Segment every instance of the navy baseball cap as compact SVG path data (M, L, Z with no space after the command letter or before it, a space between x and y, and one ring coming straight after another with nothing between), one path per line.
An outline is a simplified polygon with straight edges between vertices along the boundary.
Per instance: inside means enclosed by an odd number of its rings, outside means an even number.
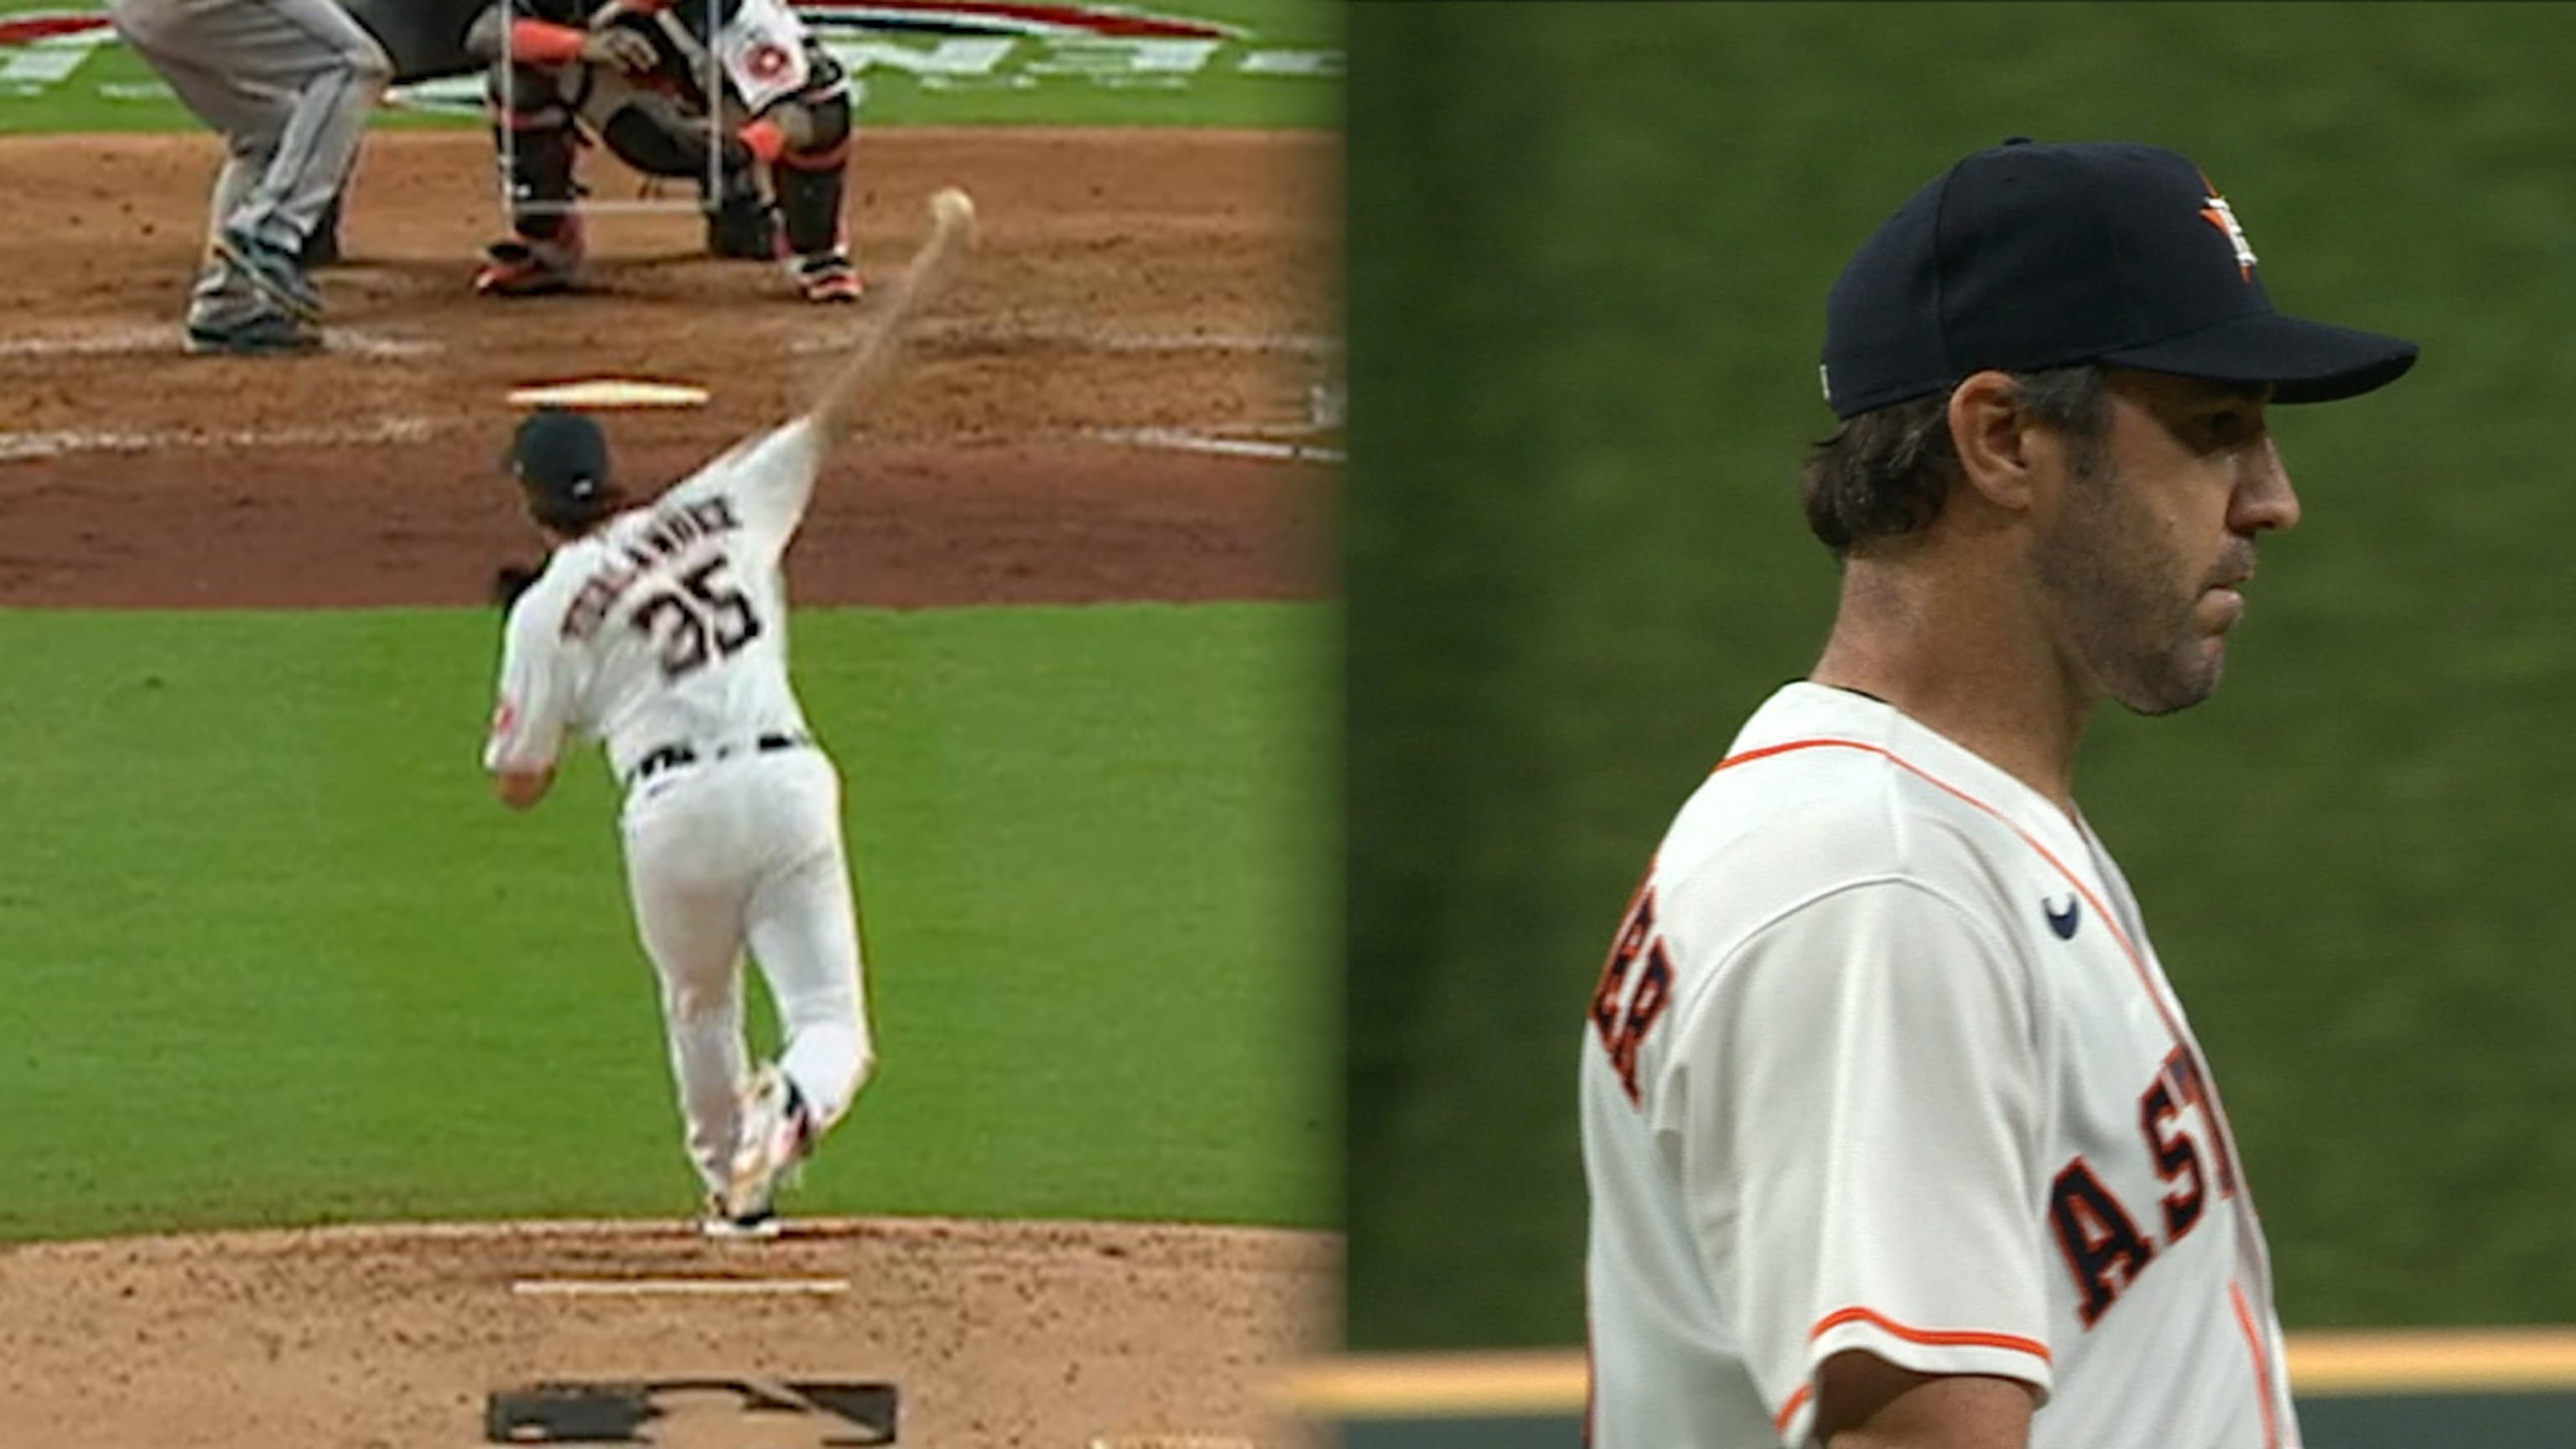
M2286 316L2273 309L2244 230L2226 200L2191 161L2168 149L2128 143L2042 144L2016 138L1968 157L1913 196L1861 246L1829 293L1822 374L1826 399L1841 420L1913 397L1947 391L1978 370L2030 371L2093 361L2230 383L2274 385L2274 401L2329 402L2371 391L2405 374L2418 354L2412 341Z
M513 437L509 457L512 474L531 495L575 505L588 505L608 491L612 482L608 443L600 426L587 415L548 407L536 410L520 424Z

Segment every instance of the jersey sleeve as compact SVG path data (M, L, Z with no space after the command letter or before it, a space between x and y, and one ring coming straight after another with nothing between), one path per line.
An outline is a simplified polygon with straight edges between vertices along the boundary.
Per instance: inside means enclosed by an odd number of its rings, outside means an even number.
M569 665L553 642L552 612L541 604L542 589L530 589L513 607L507 619L497 700L483 755L484 768L491 773L532 773L552 768L558 761L569 724L571 688Z
M801 418L746 443L724 473L743 519L745 530L774 556L785 549L810 500L823 451L821 436L808 420Z
M2028 977L2003 939L1952 898L1909 878L1849 885L1788 913L1739 946L1677 1026L1665 1121L1697 1241L1785 1445L1807 1442L1817 1369L1835 1354L1856 1348L1918 1373L2003 1375L2048 1391L2052 1378L2040 1170L2041 1074Z

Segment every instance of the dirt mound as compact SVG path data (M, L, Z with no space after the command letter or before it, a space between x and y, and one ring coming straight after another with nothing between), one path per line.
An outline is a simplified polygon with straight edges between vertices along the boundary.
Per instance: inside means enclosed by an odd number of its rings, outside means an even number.
M1292 1437L1261 1408L1263 1383L1324 1342L1341 1266L1332 1239L1314 1233L1147 1225L888 1219L799 1224L774 1243L707 1243L684 1224L600 1223L334 1228L14 1246L0 1256L0 1444L148 1444L172 1449L457 1449L484 1442L487 1395L544 1381L891 1381L901 1388L901 1444L946 1449L1016 1446L1086 1449L1094 1440L1184 1434L1279 1447ZM731 1392L672 1393L657 1443L709 1447L779 1424L761 1444L819 1442L826 1419L747 1418Z

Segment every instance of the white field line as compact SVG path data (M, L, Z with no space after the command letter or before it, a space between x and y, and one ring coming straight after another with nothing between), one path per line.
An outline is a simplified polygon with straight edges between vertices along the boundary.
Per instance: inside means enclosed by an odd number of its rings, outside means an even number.
M1220 436L1167 428L1098 430L1093 436L1112 442L1190 452L1266 460L1339 464L1346 462L1345 450L1312 444Z
M114 431L68 430L37 432L0 432L0 462L25 461L82 452L144 452L188 448L317 447L360 446L427 441L434 425L426 418L395 418L360 427L213 431L197 430Z
M177 353L182 345L178 329L165 327L130 327L0 337L0 357L46 357ZM325 328L325 350L331 354L375 358L406 358L433 355L445 350L438 341L355 329Z
M519 1296L594 1297L697 1296L831 1296L849 1293L852 1284L845 1278L778 1279L651 1278L525 1279L512 1281L511 1292Z
M1343 347L1340 337L1294 333L1170 333L1114 334L1076 328L998 328L976 323L927 324L918 330L921 338L957 344L1025 345L1111 353L1242 353L1337 357ZM801 336L789 343L788 352L803 355L846 351L851 341L844 331Z

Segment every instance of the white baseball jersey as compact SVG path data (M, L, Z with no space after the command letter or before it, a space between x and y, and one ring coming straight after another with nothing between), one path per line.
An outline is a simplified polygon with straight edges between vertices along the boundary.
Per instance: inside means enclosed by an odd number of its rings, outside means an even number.
M874 1069L854 904L841 828L839 773L811 742L789 682L784 552L810 496L823 443L802 419L735 448L644 507L626 511L554 551L543 574L514 603L507 622L499 702L484 757L487 770L533 772L555 766L568 733L604 740L614 773L629 786L620 827L637 930L662 980L666 1031L690 1159L711 1192L724 1186L739 1137L748 1064L739 974L746 949L762 969L781 1019L781 1066L819 1128L839 1120Z
M782 556L810 496L820 448L814 430L801 420L737 446L647 505L618 514L593 532L556 548L544 572L510 608L498 707L484 755L487 770L536 771L556 765L566 733L604 740L615 775L626 780L649 753L666 746L747 744L764 734L802 735L805 721L788 679L786 600Z
M1797 682L1767 701L1674 821L1623 924L1593 1001L1581 1066L1582 1136L1591 1203L1587 1274L1593 1371L1593 1449L1742 1449L1813 1444L1815 1373L1833 1354L1861 1349L1913 1371L2008 1376L2040 1391L2030 1442L2039 1449L2297 1449L2265 1252L2214 1085L2118 870L2088 829L2016 778L1884 704L1847 691Z

